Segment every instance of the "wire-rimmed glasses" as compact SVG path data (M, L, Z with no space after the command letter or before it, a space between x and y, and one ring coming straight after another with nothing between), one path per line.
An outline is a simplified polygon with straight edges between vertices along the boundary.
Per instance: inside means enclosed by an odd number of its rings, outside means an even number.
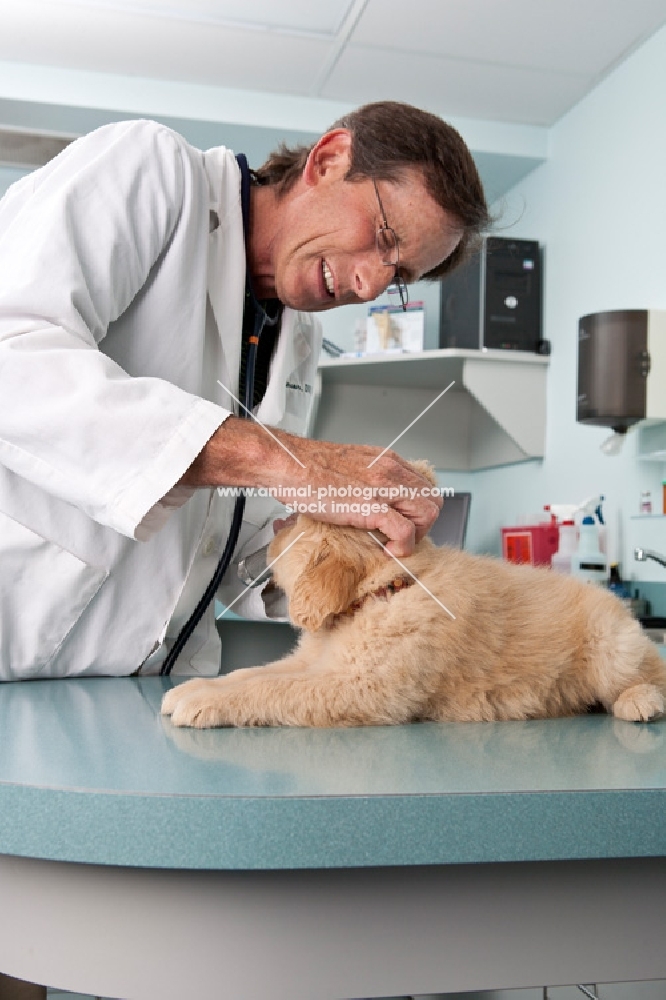
M382 224L377 231L376 238L377 250L384 265L392 267L394 271L393 281L389 284L387 291L391 305L400 305L403 311L406 311L409 300L409 294L407 285L399 273L400 255L398 238L393 228L389 226L375 179L372 178L373 184L380 210L382 220Z

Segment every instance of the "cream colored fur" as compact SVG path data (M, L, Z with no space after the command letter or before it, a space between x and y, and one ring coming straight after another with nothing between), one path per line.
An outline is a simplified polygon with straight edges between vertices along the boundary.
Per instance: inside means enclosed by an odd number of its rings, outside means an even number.
M353 616L336 618L355 598L367 594L404 572L365 531L319 523L302 516L275 537L268 555L274 560L301 531L304 536L275 563L275 580L288 594L291 619L304 630L293 654L267 666L240 670L213 680L191 680L166 693L161 710L178 726L350 726L400 724L418 720L471 721L546 718L582 713L597 703L623 721L647 721L665 712L666 668L653 644L617 599L606 590L548 570L508 564L497 559L435 546L425 538L402 564L430 593L416 583L386 599L370 597Z

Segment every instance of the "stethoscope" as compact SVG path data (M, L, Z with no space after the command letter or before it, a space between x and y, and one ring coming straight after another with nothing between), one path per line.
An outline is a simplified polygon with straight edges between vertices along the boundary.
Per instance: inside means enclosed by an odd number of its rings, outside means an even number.
M229 532L224 550L209 584L190 617L179 633L172 648L161 666L160 676L166 676L170 674L177 659L211 602L229 566L240 535L245 504L245 496L241 495L236 498ZM255 371L257 351L261 334L266 325L275 325L279 320L280 312L274 317L270 317L258 301L252 288L249 267L246 267L246 282L245 309L253 310L253 332L249 339L246 366L244 400L238 416L245 419L250 419L253 403ZM250 204L251 174L245 155L241 153L236 155L241 174L241 202L245 243L246 249L248 244Z

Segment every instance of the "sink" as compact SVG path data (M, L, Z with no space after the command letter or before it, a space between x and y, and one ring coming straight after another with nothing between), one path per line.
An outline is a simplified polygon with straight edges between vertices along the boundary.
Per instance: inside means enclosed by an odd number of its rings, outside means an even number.
M660 645L666 645L666 617L654 616L639 617L639 621L643 629L651 640Z

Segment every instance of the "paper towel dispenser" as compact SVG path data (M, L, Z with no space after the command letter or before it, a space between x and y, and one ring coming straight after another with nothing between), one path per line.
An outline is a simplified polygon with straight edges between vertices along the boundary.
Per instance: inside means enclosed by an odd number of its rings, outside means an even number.
M577 420L582 423L611 428L618 433L625 433L629 427L641 420L651 419L666 420L666 310L631 309L609 311L589 314L579 319L578 338L578 365Z

